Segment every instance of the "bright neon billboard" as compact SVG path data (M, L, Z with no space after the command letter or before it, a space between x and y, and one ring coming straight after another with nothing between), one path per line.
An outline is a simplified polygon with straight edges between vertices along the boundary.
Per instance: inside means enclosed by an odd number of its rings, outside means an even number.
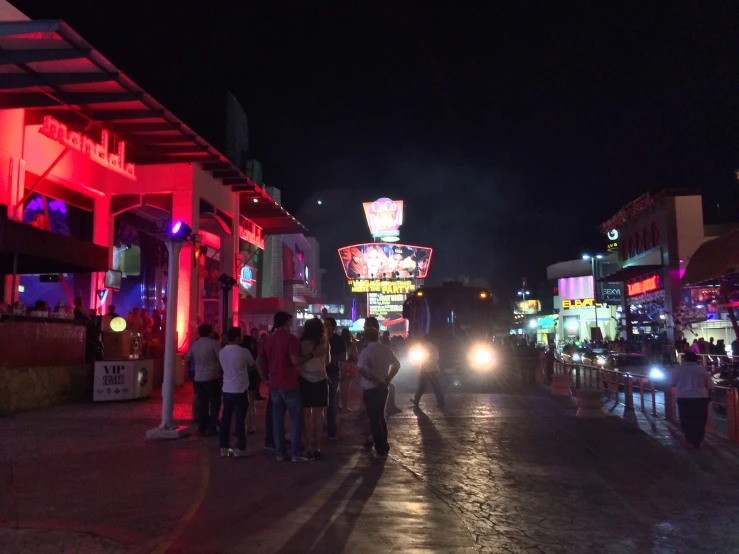
M379 279L426 278L428 271L433 250L429 248L398 244L376 243L365 243L340 248L339 253L346 276L350 279Z
M374 238L389 242L396 242L399 238L399 229L403 222L403 201L396 201L386 198L381 198L375 201L363 203L363 206L369 229Z

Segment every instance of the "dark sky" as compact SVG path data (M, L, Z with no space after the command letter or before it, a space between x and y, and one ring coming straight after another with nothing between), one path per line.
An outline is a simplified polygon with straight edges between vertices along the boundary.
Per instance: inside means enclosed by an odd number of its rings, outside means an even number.
M218 147L227 86L235 93L249 115L252 155L263 163L266 183L283 189L283 204L304 222L321 243L326 286L338 287L342 276L336 248L369 238L360 202L386 196L407 201L403 241L436 248L429 275L433 282L461 274L490 279L503 297L516 290L525 274L531 283L544 278L546 264L574 258L605 243L595 227L636 195L669 187L701 190L707 217L715 221L719 201L723 217L738 220L739 183L733 173L739 166L739 11L735 2L603 2L533 1L483 2L366 0L362 1L107 1L14 0L15 4L33 18L62 18L148 92Z

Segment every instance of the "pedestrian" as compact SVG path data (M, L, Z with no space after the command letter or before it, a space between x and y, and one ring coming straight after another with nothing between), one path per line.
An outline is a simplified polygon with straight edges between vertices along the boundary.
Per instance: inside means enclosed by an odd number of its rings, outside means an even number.
M379 342L379 330L372 327L365 327L365 336L368 344L360 354L358 365L358 371L361 378L360 382L363 389L363 400L369 420L374 442L375 457L385 458L389 452L388 433L385 412L386 403L388 398L388 386L399 370L400 363L391 349Z
M676 389L677 402L681 427L687 442L696 448L700 447L704 437L710 400L710 392L713 388L713 381L710 374L698 361L698 356L693 352L689 352L684 355L684 363L672 371L671 385Z
M242 337L241 330L237 327L231 327L226 334L226 344L219 354L220 363L223 370L223 414L220 431L220 454L223 459L231 455L238 458L247 456L246 447L246 432L245 425L247 412L249 405L248 391L249 383L249 367L255 365L255 361L248 350L241 347ZM237 439L237 447L231 452L230 447L230 431L232 418L235 418L235 427Z
M326 431L329 439L334 440L338 439L338 428L337 423L339 390L341 378L339 364L346 361L347 353L347 346L343 338L335 332L337 327L335 318L327 317L323 320L328 338L328 342L330 349L330 362L326 367L329 383L329 395L327 411Z
M304 440L307 457L317 459L321 458L321 440L324 428L325 413L329 398L328 387L327 367L330 362L327 344L326 329L323 322L319 319L311 319L306 321L300 340L300 351L303 356L313 353L317 348L322 347L327 353L323 356L311 358L300 365L300 384L301 400L303 408L303 418Z
M213 338L213 327L207 324L198 326L198 338L191 343L185 356L185 364L192 369L193 387L195 392L197 413L198 433L202 436L214 436L217 432L218 419L221 403L221 393L219 379L220 364L219 360L220 346Z
M301 356L299 340L291 332L293 318L290 314L281 311L274 315L274 331L265 341L259 352L257 367L261 378L268 384L270 391L272 433L278 462L287 459L285 443L285 412L289 411L291 438L291 458L293 462L305 462L311 460L304 454L302 440L303 416L299 385L300 365L314 358L324 359L327 349L323 346L319 346L309 353ZM264 446L269 449L268 442Z
M89 322L91 319L88 312L83 308L83 302L81 297L79 296L74 298L73 306L74 304L73 316L75 321L84 321Z
M247 434L256 434L256 401L259 397L259 391L260 381L256 365L249 366L249 387L248 391L249 405L247 412L246 423ZM253 334L256 329L252 329L252 335L245 335L242 332L242 338L241 347L247 349L254 360L258 358L258 333L255 341Z
M352 385L355 380L357 372L357 364L359 356L357 345L352 336L350 331L346 328L341 331L341 335L347 347L347 361L339 363L340 375L340 398L339 409L343 411L350 412L354 411L349 407L350 399L350 393Z
M422 335L416 347L421 355L418 361L419 367L419 380L416 392L414 397L411 401L415 408L419 408L421 398L425 392L428 385L432 387L439 407L443 409L445 406L445 400L443 391L440 381L439 352L435 345L430 341L428 335Z

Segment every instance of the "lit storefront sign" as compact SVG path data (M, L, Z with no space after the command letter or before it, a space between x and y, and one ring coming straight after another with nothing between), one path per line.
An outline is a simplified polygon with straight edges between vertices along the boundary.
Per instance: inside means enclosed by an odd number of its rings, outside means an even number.
M608 304L615 305L620 305L622 300L623 292L623 286L621 282L598 282L598 301Z
M371 291L368 295L368 302L369 314L373 316L387 317L389 314L400 315L403 313L403 303L406 298L406 294L385 294Z
M367 221L368 226L373 237L380 239L387 242L397 242L399 239L399 229L403 222L403 201L396 201L386 198L382 198L372 202L363 203L363 206Z
M541 304L539 300L526 300L524 301L519 301L515 303L514 312L516 314L535 314L541 311Z
M545 316L543 317L538 317L536 321L537 321L537 325L540 330L544 330L553 329L556 324L556 318L553 316Z
M596 304L594 298L586 298L582 299L562 299L562 309L566 309L594 307L602 307L602 304Z
M607 232L607 236L608 240L607 247L607 252L613 252L618 250L618 240L619 234L617 229L613 229Z
M579 316L566 316L563 318L564 330L564 334L566 338L574 338L579 336L580 323Z
M241 239L263 250L265 247L265 242L262 229L252 222L249 222L245 225L239 225L239 235Z
M415 290L415 284L413 280L349 280L348 282L352 293L373 293L371 292L386 294L406 294Z
M415 277L423 280L427 276L433 249L422 247L398 244L393 245L382 243L365 243L340 248L339 253L347 278L352 279L368 279L383 278L387 279Z
M250 266L246 265L241 269L239 282L244 289L249 290L256 284L256 280L254 277L254 270Z
M634 296L645 293L659 290L661 287L659 276L654 275L645 279L632 283L627 284L628 292L628 296Z
M134 164L125 162L126 142L120 139L117 143L117 153L109 153L109 132L103 129L101 133L101 142L97 143L87 136L79 132L70 131L66 125L49 116L45 116L43 126L39 129L39 133L69 148L77 151L92 161L133 181L137 180Z

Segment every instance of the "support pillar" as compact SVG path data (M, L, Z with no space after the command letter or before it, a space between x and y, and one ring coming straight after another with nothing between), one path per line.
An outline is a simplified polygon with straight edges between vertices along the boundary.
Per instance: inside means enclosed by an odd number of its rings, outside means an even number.
M97 245L103 246L108 249L108 268L113 268L114 228L114 218L111 214L111 195L97 196L94 201L93 222L93 243ZM111 298L107 297L103 300L98 296L98 292L104 290L105 286L104 282L105 276L105 272L96 272L91 275L90 300L89 305L97 309L99 314L103 315L106 313L108 305L112 304Z

